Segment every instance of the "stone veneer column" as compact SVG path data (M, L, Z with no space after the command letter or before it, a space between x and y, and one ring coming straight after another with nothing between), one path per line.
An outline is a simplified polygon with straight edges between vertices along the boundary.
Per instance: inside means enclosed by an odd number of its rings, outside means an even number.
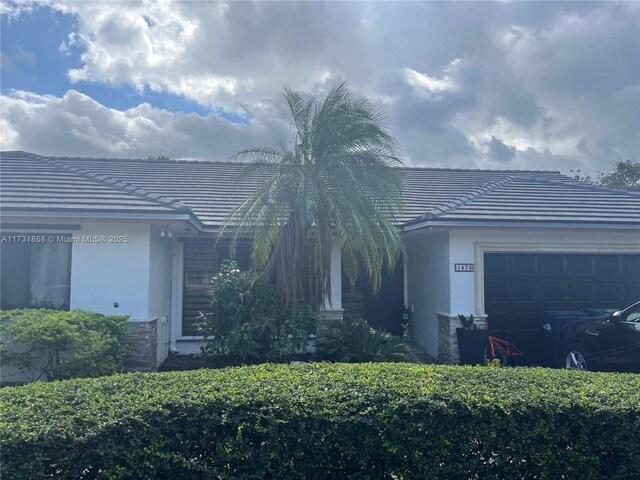
M138 371L148 372L157 370L158 318L140 320L134 319L130 319L127 323L127 333L124 339L124 343L128 353L125 362L124 370L127 372Z
M459 364L460 362L456 329L462 326L462 325L457 315L453 315L449 313L437 312L438 330L438 360L446 364ZM477 327L483 329L485 328L485 323L486 315L474 315L474 322Z

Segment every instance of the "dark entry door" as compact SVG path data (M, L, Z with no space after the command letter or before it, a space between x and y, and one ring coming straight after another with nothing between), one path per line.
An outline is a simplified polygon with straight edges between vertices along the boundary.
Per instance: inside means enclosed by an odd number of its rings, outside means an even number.
M351 289L345 274L342 279L342 302L345 316L351 317L355 319L364 318L372 327L385 329L394 335L402 335L403 331L402 327L404 308L404 272L402 262L398 262L393 272L383 271L380 291L375 294L371 291L368 276L362 269L353 289Z
M491 330L528 350L534 362L541 338L540 317L542 312L552 310L613 309L621 308L640 298L640 255L634 254L535 254L513 253L485 253L485 308Z

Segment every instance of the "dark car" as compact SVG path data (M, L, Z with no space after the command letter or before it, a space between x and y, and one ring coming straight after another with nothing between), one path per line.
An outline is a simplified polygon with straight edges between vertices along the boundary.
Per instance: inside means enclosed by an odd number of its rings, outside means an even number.
M595 370L640 371L640 301L614 313L574 318L563 324L557 333L556 350L556 364L568 369ZM547 323L544 328L550 328Z

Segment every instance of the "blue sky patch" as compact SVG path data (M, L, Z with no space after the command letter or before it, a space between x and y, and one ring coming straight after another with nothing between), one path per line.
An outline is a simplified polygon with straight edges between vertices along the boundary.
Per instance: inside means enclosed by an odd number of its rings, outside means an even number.
M249 124L254 116L248 112L244 114L229 113L221 109L208 107L187 99L183 96L164 92L155 92L146 88L141 93L130 85L107 85L95 82L71 82L67 74L69 70L82 67L81 55L82 48L69 42L69 35L77 30L76 18L51 9L47 7L41 7L12 19L6 15L0 16L0 22L2 53L0 91L5 95L14 90L22 90L44 95L62 96L70 89L76 90L92 98L106 107L121 110L133 108L142 103L148 103L154 107L174 112L194 113L205 116L213 113L234 123ZM153 20L144 17L148 24L153 26Z
M12 89L24 90L40 94L62 95L71 87L66 72L71 69L80 67L80 52L73 47L66 56L59 51L60 44L68 40L68 36L74 29L75 21L73 17L45 8L38 8L29 13L25 13L17 18L10 18L4 14L0 18L2 65L2 80L1 89L3 94Z

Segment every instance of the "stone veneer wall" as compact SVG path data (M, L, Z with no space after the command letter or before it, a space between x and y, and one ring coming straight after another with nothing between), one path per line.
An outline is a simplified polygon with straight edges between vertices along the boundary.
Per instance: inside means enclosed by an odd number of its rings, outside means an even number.
M457 338L456 329L462 326L458 317L447 313L437 312L438 330L438 360L446 364L459 364L460 362ZM475 324L479 328L485 329L485 323L486 315L474 315Z
M125 372L140 371L147 372L156 370L157 366L158 345L158 318L153 319L135 320L129 320L127 324L128 330L124 342L128 355L125 361Z

